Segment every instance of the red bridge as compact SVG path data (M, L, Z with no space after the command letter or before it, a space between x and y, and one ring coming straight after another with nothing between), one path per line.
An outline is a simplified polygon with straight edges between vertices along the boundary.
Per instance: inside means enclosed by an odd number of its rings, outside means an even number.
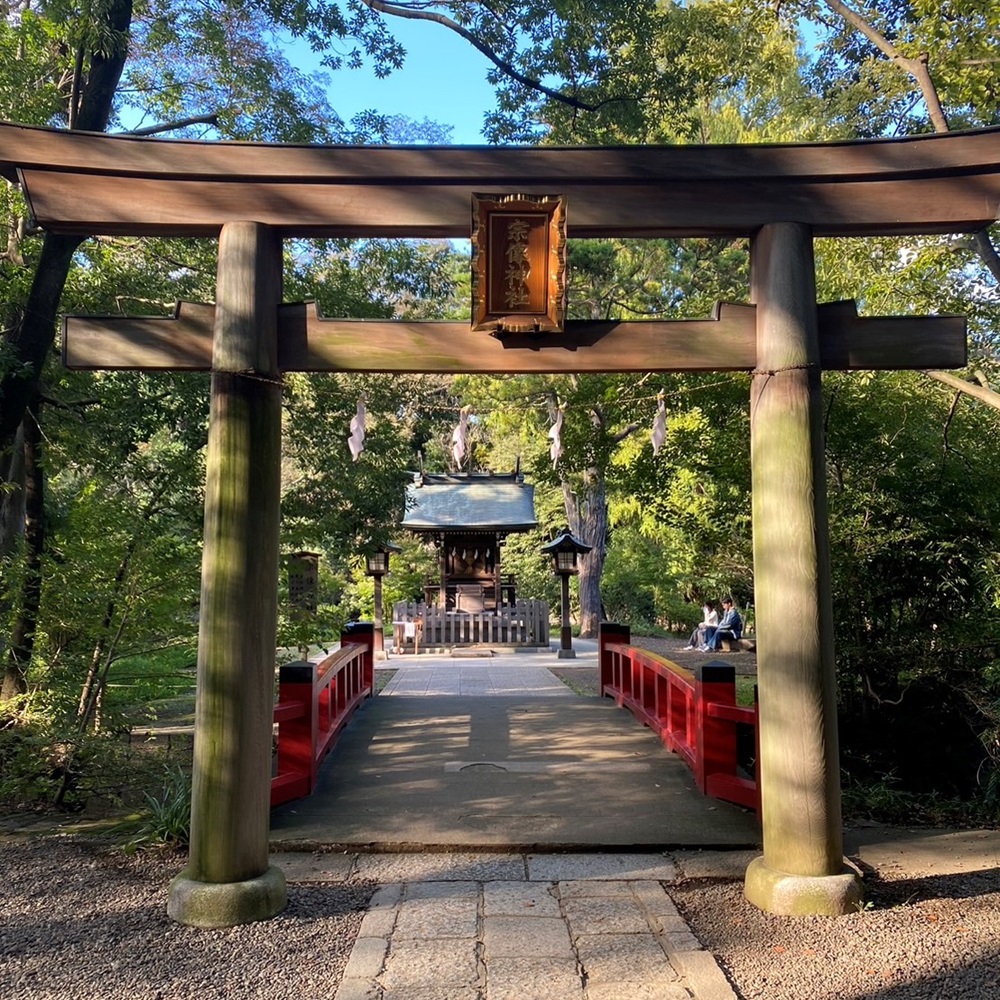
M689 671L654 653L629 645L629 627L604 623L601 627L599 651L601 693L627 708L688 766L700 793L754 810L759 809L759 793L753 773L756 757L757 708L737 706L734 667L717 661ZM278 728L277 773L272 780L272 807L310 795L317 787L320 765L359 706L374 693L373 626L361 622L344 633L340 649L317 663L298 662L281 667L278 703L274 715ZM428 717L424 726L433 730L440 720Z

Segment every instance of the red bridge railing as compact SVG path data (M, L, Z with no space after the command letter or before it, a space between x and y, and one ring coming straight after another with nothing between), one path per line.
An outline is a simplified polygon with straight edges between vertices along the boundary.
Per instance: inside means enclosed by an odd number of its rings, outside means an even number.
M757 709L736 705L734 667L720 661L704 664L690 671L656 654L630 645L629 626L601 623L600 628L600 684L602 695L614 698L619 706L627 706L638 719L657 733L666 747L681 756L693 772L698 788L706 795L759 811L760 798L757 781L739 774L737 727L741 724L752 727L755 747L757 735Z
M319 765L360 703L374 692L373 627L370 623L356 623L341 634L341 649L317 663L300 661L284 665L279 670L279 699L274 711L274 721L278 724L277 771L271 782L271 807L309 795L315 787Z

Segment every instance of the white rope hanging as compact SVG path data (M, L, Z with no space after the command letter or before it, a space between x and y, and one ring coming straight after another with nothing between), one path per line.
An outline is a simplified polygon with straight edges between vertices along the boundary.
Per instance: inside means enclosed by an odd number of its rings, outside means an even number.
M469 407L463 407L460 412L459 421L452 433L452 456L457 469L461 470L467 451Z
M654 457L657 455L666 438L666 413L664 393L661 391L657 397L657 411L654 419L650 437L652 444Z
M348 439L348 445L354 461L357 462L364 448L366 412L365 397L361 396L358 401L356 414L350 421L350 435Z
M560 405L555 416L554 422L547 435L551 441L550 450L550 455L554 469L556 467L563 452L563 448L561 440L561 433L564 417L564 406Z

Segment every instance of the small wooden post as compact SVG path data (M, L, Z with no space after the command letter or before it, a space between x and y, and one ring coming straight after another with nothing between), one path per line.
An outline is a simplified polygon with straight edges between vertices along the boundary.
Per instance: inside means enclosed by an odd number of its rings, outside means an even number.
M605 647L609 644L630 644L630 626L608 622L600 622L598 631L599 646L600 692L603 697L606 693L605 688L614 684L614 653Z
M297 706L302 712L296 719L280 723L278 750L278 771L280 775L297 776L278 791L271 790L271 807L310 794L315 786L316 776L316 747L319 724L318 701L315 696L316 664L308 661L299 661L282 665L279 671L279 706Z
M271 917L283 909L288 899L282 870L269 865L268 841L277 608L280 476L281 383L277 362L277 307L281 297L281 242L275 230L255 222L236 222L225 225L220 234L209 439L206 474L205 519L197 683L190 851L187 868L173 881L167 912L178 922L204 927L230 926Z
M575 652L572 645L572 634L569 587L569 573L560 573L561 587L561 613L560 648L557 654L558 658L575 658Z
M760 706L760 780L764 854L747 869L745 891L750 902L771 913L837 915L853 911L860 898L860 885L843 865L833 641L833 626L825 484L825 471L812 238L808 226L780 222L760 229L752 241L752 289L757 308L757 368L753 375L751 402L751 449L755 590Z
M377 659L383 659L387 658L384 641L383 597L382 574L375 574L373 578L373 597L374 601L373 614L373 630L374 654Z
M352 622L345 626L341 632L340 639L342 647L349 644L364 645L366 649L363 657L362 680L362 688L374 692L374 654L376 646L378 632L372 623L362 622Z
M708 712L708 705L712 703L730 706L735 704L735 667L722 661L712 661L694 667L695 686L694 705L695 739L694 771L696 783L701 791L707 794L709 776L716 774L735 775L737 768L737 747L735 726L724 720L711 717Z

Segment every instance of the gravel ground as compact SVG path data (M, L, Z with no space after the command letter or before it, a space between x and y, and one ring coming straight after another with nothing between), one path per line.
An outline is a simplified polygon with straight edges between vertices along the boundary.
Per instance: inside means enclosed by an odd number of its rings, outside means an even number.
M0 844L0 999L5 1000L237 1000L329 1000L334 995L374 885L289 886L289 908L271 921L222 930L199 930L178 925L166 916L167 886L184 862L176 856L125 855L87 841L47 839Z
M0 845L0 998L7 1000L95 1000L332 1000L373 886L366 884L291 885L289 909L269 922L222 930L193 930L170 921L165 912L168 882L182 865L177 856L124 855L83 839L37 839ZM868 908L843 918L777 918L761 913L744 901L739 879L694 879L669 885L670 894L698 938L715 955L742 1000L998 1000L1000 990L1000 870L920 878L896 866L892 871L866 873Z
M695 880L668 890L702 944L715 955L742 1000L967 1000L995 1000L1000 997L1000 868L986 872L915 879L903 870L866 875L866 910L839 918L782 918L766 915L744 901L740 881Z

